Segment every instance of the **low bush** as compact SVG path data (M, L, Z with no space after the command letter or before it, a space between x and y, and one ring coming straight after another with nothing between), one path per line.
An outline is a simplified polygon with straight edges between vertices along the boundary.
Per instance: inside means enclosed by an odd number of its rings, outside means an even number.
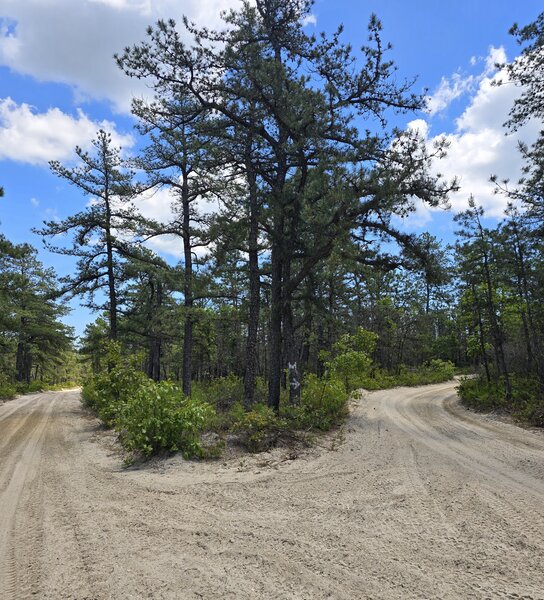
M208 425L214 414L213 408L208 404L195 399L184 397L178 386L166 381L158 383L148 380L140 383L138 388L126 400L119 409L115 423L115 429L119 431L122 444L129 451L136 451L146 457L163 451L175 452L180 450L185 457L202 456L203 450L200 441L200 434Z
M106 426L115 428L119 433L121 443L127 451L145 457L164 451L181 451L185 457L201 456L203 452L200 440L200 433L213 422L215 412L209 404L198 399L185 397L177 384L167 381L158 383L151 380L135 366L138 358L128 361L122 358L118 344L108 344L108 357L109 371L92 376L83 386L82 397L84 404L96 413Z
M505 389L503 380L489 382L483 377L479 377L462 380L458 388L459 395L464 405L477 411L486 412L494 410L501 410L510 413L518 420L539 427L544 427L544 396L536 379L513 375L511 379L512 395L511 401L506 399Z
M232 374L225 377L221 377L207 382L194 382L192 386L192 397L208 403L215 407L219 412L226 412L230 410L235 403L240 402L242 403L244 398L244 387L242 379Z
M18 393L15 385L6 377L2 374L0 374L0 399L11 399L15 397Z
M457 389L458 389L459 396L464 405L470 408L481 411L488 411L507 408L503 390L501 391L499 384L495 382L489 382L480 378L462 378Z
M51 391L60 390L66 388L70 388L77 387L77 384L73 382L65 382L61 384L49 384L45 382L36 380L29 383L18 382L14 383L4 378L0 378L0 399L9 399L13 398L17 395L47 391Z
M386 389L398 386L414 386L438 383L451 380L454 376L455 372L455 365L449 361L443 361L438 359L434 359L420 367L411 369L402 365L396 374L380 369L372 369L370 374L360 379L360 387L370 390Z
M43 382L39 381L32 381L29 383L24 382L24 383L20 382L16 384L16 389L18 394L35 393L41 392L50 389L50 386L49 386Z
M283 436L291 437L301 430L316 430L327 431L337 424L347 415L347 405L348 395L345 390L344 383L339 379L327 377L321 378L311 374L305 377L301 393L300 404L293 406L282 402L279 416L264 403L256 403L249 412L245 412L242 403L236 403L226 416L232 432L236 433L241 443L251 452L260 452L266 450L275 445L279 438Z
M245 412L241 404L235 407L236 412L233 414L234 420L231 428L233 432L237 433L242 444L251 452L259 452L267 450L275 444L279 435L286 430L288 425L285 419L276 415L274 411L266 405L261 403L256 403L249 412Z
M82 398L85 405L95 412L107 427L113 427L119 413L128 400L136 393L141 386L145 385L148 380L147 376L135 366L134 362L125 360L121 357L120 346L114 343L110 343L107 348L108 354L108 363L110 367L108 371L91 376L84 385L82 391Z
M82 390L82 398L85 405L95 412L107 427L113 427L120 411L124 405L138 390L147 381L147 377L142 372L128 366L118 365L109 372L101 373L94 376L85 383Z
M360 387L363 380L371 372L373 362L371 357L377 342L377 335L362 328L358 328L354 335L345 334L334 344L332 353L324 352L321 357L326 367L327 374L331 379L343 381L345 391L349 392Z
M310 373L305 377L302 389L300 406L294 407L292 414L293 418L298 425L304 428L315 429L326 431L343 420L348 412L347 405L348 395L345 389L345 383L335 378L320 378Z

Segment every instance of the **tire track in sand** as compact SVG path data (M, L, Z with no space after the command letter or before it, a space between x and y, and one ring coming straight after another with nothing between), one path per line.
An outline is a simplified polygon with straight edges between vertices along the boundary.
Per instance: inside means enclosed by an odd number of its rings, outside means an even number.
M0 505L2 509L2 518L0 522L0 598L7 600L16 599L16 585L17 581L16 564L14 558L14 551L11 545L11 535L18 504L24 487L34 478L39 466L45 430L58 397L43 394L21 403L10 410L9 416L30 407L32 412L28 415L22 415L23 427L18 429L19 435L15 436L16 446L12 447L8 459L4 465L3 474L12 470L8 477L3 479L7 484L4 490L0 492Z

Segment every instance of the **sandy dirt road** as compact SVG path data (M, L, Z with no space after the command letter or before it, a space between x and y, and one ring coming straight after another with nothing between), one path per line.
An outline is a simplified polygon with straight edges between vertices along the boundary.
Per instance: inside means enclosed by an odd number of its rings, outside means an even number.
M464 411L456 403L453 383L372 393L355 402L345 431L294 460L286 451L202 464L175 458L127 471L107 434L81 409L77 392L35 394L0 405L0 599L7 600L32 598L92 600L157 599L393 599L544 598L544 436Z

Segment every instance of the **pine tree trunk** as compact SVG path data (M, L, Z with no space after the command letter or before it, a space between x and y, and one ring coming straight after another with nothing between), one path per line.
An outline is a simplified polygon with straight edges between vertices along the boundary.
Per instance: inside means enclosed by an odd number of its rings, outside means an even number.
M193 312L193 280L192 257L190 222L190 207L188 183L188 178L184 173L184 178L182 190L183 230L184 262L184 312L185 316L182 365L182 388L183 392L186 396L190 396L191 392L192 368L193 342L193 321L194 317Z
M20 338L17 345L16 360L16 380L20 382L25 381L25 344Z
M485 341L483 325L483 321L481 312L481 308L478 297L476 293L476 289L474 284L471 284L471 287L475 302L476 307L476 311L478 331L478 336L481 354L484 365L484 369L486 374L486 379L488 383L492 380L491 379L486 349L485 348Z
M149 316L149 321L151 328L150 333L150 340L148 364L148 376L155 381L160 381L161 377L161 360L162 342L160 317L159 317L162 304L162 284L157 281L156 287L150 280L151 298L150 304L151 312Z
M249 263L249 302L248 329L246 347L244 383L244 402L246 411L255 403L255 390L258 362L258 334L260 314L260 274L258 260L258 214L259 210L257 194L256 178L248 160L246 169L249 187L249 237L248 241Z
M111 232L111 210L108 196L106 191L105 205L106 209L106 225L105 229L106 237L107 267L108 288L109 298L109 318L110 330L109 334L110 340L117 340L117 300L115 282L113 248Z
M486 253L484 253L484 272L486 285L487 301L487 305L493 338L498 370L504 379L505 395L507 401L511 400L512 395L512 391L510 379L506 363L503 341L503 333L497 317L495 305L493 299L493 291L489 266L488 258Z
M276 238L273 243L271 254L271 287L270 310L269 358L269 378L268 405L277 412L280 404L280 391L282 364L282 280L283 272L281 256L281 249Z

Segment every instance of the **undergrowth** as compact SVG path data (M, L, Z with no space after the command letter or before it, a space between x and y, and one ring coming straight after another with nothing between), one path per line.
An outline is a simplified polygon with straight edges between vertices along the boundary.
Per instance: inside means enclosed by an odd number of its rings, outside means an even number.
M309 432L324 432L342 423L348 413L347 403L351 392L356 388L381 389L398 385L416 385L447 380L453 376L453 364L441 361L432 361L419 370L402 369L394 376L376 368L370 358L376 342L376 335L361 329L354 335L343 336L333 348L333 352L322 355L326 369L322 377L307 373L302 381L300 401L290 405L287 388L282 390L279 413L267 407L267 384L261 377L256 381L255 400L249 411L244 409L244 386L241 378L231 375L208 382L194 382L191 398L184 396L178 384L170 381L153 382L139 369L140 357L123 358L119 344L111 343L108 348L108 370L93 376L85 383L82 393L83 402L109 427L118 431L120 441L130 456L144 458L165 452L180 452L187 457L217 456L224 440L239 444L251 452L261 452L285 441L305 439ZM206 432L213 433L220 441L211 446L202 443L202 434Z
M29 383L23 382L15 382L11 381L4 376L0 376L0 400L13 399L15 396L30 393L35 393L39 392L60 390L66 388L76 387L78 383L72 382L64 382L54 384L36 380Z
M521 422L544 428L544 395L536 379L513 376L511 377L512 397L509 401L506 396L504 383L501 379L489 382L483 377L469 378L462 380L458 388L459 395L463 404L468 407L481 412L500 411L507 412Z

